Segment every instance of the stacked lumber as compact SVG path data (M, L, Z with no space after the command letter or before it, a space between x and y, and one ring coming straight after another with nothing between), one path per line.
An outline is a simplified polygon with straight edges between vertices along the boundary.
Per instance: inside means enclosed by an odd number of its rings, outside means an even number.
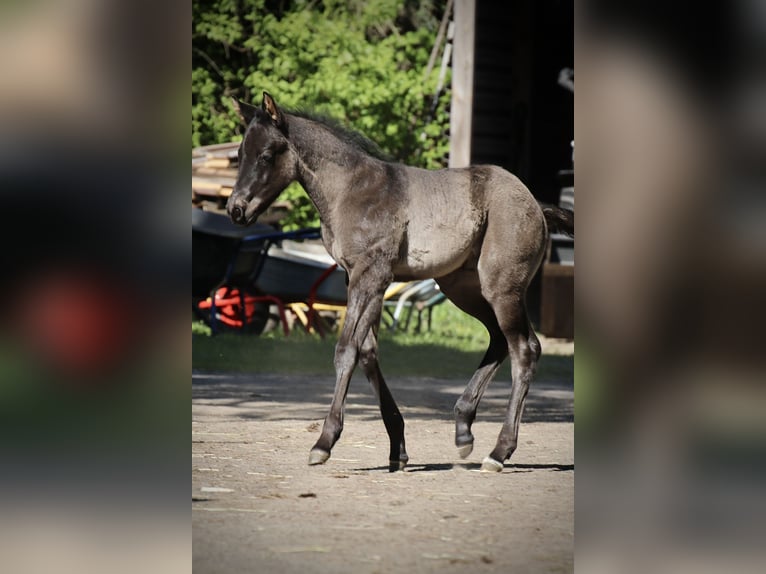
M226 200L232 192L237 176L237 153L239 144L235 142L193 148L192 153L192 203L198 205L206 201L218 204Z
M208 211L225 212L226 201L231 194L235 185L238 171L238 141L198 147L192 150L192 205L199 207ZM269 210L259 218L260 222L268 224L276 224L291 207L289 202L275 202Z

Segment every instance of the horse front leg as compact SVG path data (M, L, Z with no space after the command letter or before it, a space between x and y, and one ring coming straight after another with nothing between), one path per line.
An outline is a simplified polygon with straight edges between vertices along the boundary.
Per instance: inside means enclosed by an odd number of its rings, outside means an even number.
M376 278L374 274L358 272L350 279L346 319L335 350L336 384L329 412L325 419L320 437L310 451L309 460L310 465L322 464L329 459L332 448L339 438L343 429L344 406L350 380L360 355L363 344L374 323L379 319L382 308L383 293L389 282L389 277Z

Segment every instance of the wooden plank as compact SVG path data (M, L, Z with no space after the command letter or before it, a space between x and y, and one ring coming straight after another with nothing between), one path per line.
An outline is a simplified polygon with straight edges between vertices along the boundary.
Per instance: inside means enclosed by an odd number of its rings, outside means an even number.
M197 168L193 168L192 176L216 176L236 179L239 171L235 168L220 168L199 167Z
M236 162L238 149L240 144L236 142L226 142L219 144L198 147L192 150L192 203L198 205L207 202L219 203L231 195L237 176Z
M214 158L212 159L206 158L206 161L202 165L203 167L212 168L226 168L230 167L231 163L230 158Z
M204 181L192 182L192 189L201 193L212 194L218 195L218 191L219 192L223 186L213 182Z
M195 177L193 174L192 179L192 185L195 186L199 185L200 186L209 187L213 185L219 186L234 187L236 182L236 178L228 177Z
M454 19L455 23L455 32L452 61L452 91L450 121L450 148L449 167L465 167L470 164L471 152L471 125L473 101L473 81L476 0L462 0L455 3Z
M192 189L197 190L212 190L216 191L220 190L222 186L217 183L204 180L192 181Z
M215 187L193 186L192 189L193 193L207 197L222 198L227 198L233 193L233 188L229 187L219 186Z

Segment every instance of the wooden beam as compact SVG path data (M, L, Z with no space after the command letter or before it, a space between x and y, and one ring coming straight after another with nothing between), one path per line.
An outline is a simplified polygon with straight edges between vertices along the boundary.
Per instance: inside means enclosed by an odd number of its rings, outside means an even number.
M236 178L226 177L196 177L193 173L192 178L192 186L195 187L207 188L228 187L233 188L236 182Z
M193 167L192 176L214 176L227 177L236 179L239 171L235 168L220 168L198 167Z
M454 7L455 33L452 58L453 64L450 127L450 150L449 167L465 167L469 165L471 160L471 143L474 57L476 0L457 0Z
M445 35L450 18L452 8L453 0L448 0L440 25L434 45L431 53L429 59L424 77L424 82L427 81L434 66L439 51Z

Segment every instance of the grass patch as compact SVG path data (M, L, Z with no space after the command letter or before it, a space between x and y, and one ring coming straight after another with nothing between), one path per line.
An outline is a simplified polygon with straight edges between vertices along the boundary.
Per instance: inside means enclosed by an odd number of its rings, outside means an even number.
M381 330L379 355L382 369L388 377L423 376L467 380L471 376L486 350L488 335L482 325L447 301L433 309L432 331L418 334ZM211 337L208 328L200 322L192 322L193 351L192 363L193 369L231 372L239 372L329 375L334 373L333 360L334 347L337 341L335 337L320 338L295 329L287 338L278 330L259 336L249 336L227 333ZM548 355L545 350L537 369L539 379L573 378L574 364L573 355ZM502 376L509 377L510 370L506 362Z

